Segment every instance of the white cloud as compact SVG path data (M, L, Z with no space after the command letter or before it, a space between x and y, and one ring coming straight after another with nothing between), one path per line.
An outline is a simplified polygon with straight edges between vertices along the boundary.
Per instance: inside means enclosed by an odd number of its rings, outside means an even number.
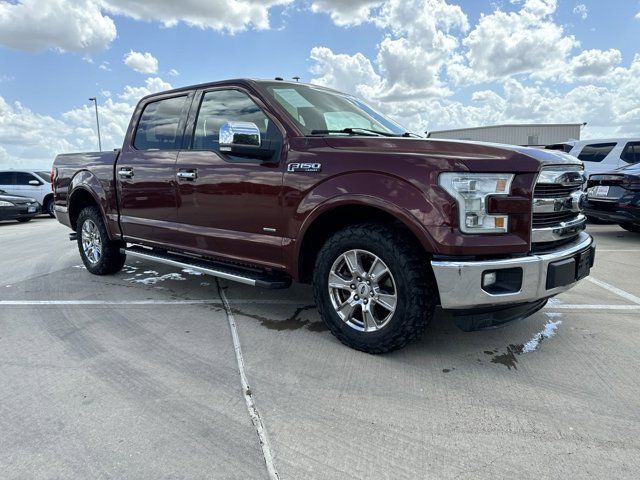
M130 103L135 104L142 98L150 94L172 89L172 85L158 77L150 77L145 80L145 86L132 87L127 85L119 96L123 100Z
M0 95L0 166L28 165L34 167L48 168L57 154L78 151L93 151L97 149L97 135L95 127L95 112L93 104L88 103L63 113L59 118L37 113L17 102L10 104ZM140 87L128 86L117 96L119 100L114 100L114 95L109 92L101 92L107 99L98 105L100 120L102 145L104 150L121 146L136 103L141 97L150 93L171 88L170 84L157 77L150 77L145 81L145 85Z
M158 21L169 27L174 26L181 22L191 26L202 28L208 28L233 33L245 30L251 27L258 29L269 29L269 11L272 6L289 4L292 0L183 0L178 2L174 0L101 0L106 8L111 12L128 16L137 20Z
M640 12L639 12L635 15L635 19L640 20Z
M124 56L124 64L137 72L147 74L155 74L158 70L158 61L150 52L137 52L132 50Z
M178 76L180 75L179 71L175 69L171 69L170 71L169 69L169 75L174 76Z
M574 7L573 12L575 14L579 16L584 20L588 17L588 9L586 5L584 4L579 4Z
M112 19L102 14L99 4L92 0L18 0L17 3L7 2L0 2L0 44L10 48L31 51L40 51L52 48L64 51L91 52L105 49L116 37L116 27Z
M500 79L517 74L531 74L541 79L552 78L562 73L566 67L567 59L574 47L580 45L573 35L565 35L563 27L553 22L552 14L556 11L556 0L526 0L519 12L508 12L498 10L488 15L481 15L478 23L462 42L465 48L464 61L459 58L448 69L451 78L456 82L462 84Z
M336 25L343 26L360 24L366 21L370 20L370 14L372 9L380 5L383 2L380 0L314 0L311 5L312 12L325 12L329 14Z
M571 59L570 66L570 71L572 76L584 79L599 80L606 80L606 76L610 74L622 61L622 55L620 51L615 49L610 49L605 51L596 49L586 50Z

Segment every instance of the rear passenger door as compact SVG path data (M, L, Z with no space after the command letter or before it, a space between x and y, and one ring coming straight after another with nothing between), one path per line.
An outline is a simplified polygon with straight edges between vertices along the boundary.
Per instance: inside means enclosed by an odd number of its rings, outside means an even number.
M134 130L129 132L125 144L116 165L115 174L119 197L120 223L125 239L131 242L142 241L162 246L170 247L178 244L177 200L175 174L175 165L178 154L183 145L185 124L193 93L184 93L153 97L147 102L138 106L136 113L138 120Z
M177 174L189 173L193 178L177 177L177 188L179 199L178 216L183 234L184 248L209 256L240 260L278 268L282 267L282 233L284 229L282 214L281 197L283 176L281 156L283 141L283 130L249 92L236 88L226 87L200 92L194 101L188 131L194 133L190 148L181 150L177 163ZM225 123L231 121L251 122L258 126L262 141L268 140L274 148L273 157L265 160L257 157L232 155L219 150L219 129Z

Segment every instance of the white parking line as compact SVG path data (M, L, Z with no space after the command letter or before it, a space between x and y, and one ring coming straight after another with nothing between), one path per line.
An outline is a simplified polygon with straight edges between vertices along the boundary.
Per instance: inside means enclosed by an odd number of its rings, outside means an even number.
M640 298L632 294L612 285L602 281L594 277L589 276L585 278L595 284L617 295L638 305L640 305Z
M581 304L554 304L545 306L545 310L607 310L630 311L640 310L640 305L611 305L589 304L579 305Z
M606 249L598 248L597 251L598 253L603 252L640 252L640 249Z
M218 291L222 301L230 327L236 358L240 375L242 390L249 414L259 439L270 480L278 480L279 478L274 462L266 430L259 412L253 399L253 395L248 382L245 371L245 366L234 316L231 307L224 291L216 280L218 287Z
M0 306L6 305L7 306L56 306L75 305L80 306L84 305L89 306L111 305L115 306L156 305L196 305L203 304L222 305L222 302L218 300L200 299L192 300L125 300L121 301L115 300L111 301L107 300L0 300ZM234 299L233 302L239 304L264 304L287 305L300 305L301 301L289 300L267 299Z

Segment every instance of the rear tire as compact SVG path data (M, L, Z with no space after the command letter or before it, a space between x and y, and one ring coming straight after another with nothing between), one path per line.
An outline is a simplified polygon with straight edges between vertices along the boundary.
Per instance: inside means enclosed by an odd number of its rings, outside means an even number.
M55 218L55 208L54 210L55 205L53 199L54 198L50 198L45 201L43 213L47 213L50 217Z
M322 248L316 260L313 279L314 295L321 317L335 337L349 347L369 353L376 354L397 350L420 337L433 317L438 298L438 292L426 255L407 233L399 229L378 224L361 224L340 230L329 239Z
M119 251L124 246L123 242L110 240L100 211L96 206L85 207L80 213L76 225L78 247L83 263L89 272L96 275L104 275L113 274L121 270L127 257Z
M620 227L630 232L636 233L640 233L640 225L629 223L623 223L625 224L620 224Z

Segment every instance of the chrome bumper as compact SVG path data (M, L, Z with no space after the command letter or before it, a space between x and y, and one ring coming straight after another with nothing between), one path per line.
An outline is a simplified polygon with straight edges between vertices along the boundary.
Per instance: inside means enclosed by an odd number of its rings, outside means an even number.
M581 232L576 240L570 244L564 245L556 250L540 254L532 254L524 257L501 260L473 261L431 261L439 291L442 308L447 309L467 309L476 307L505 305L531 302L556 295L574 286L577 282L550 289L546 289L547 271L550 263L569 258L592 246L594 242L592 237L585 232ZM521 289L514 293L492 294L482 289L482 275L486 271L520 267L523 272Z

